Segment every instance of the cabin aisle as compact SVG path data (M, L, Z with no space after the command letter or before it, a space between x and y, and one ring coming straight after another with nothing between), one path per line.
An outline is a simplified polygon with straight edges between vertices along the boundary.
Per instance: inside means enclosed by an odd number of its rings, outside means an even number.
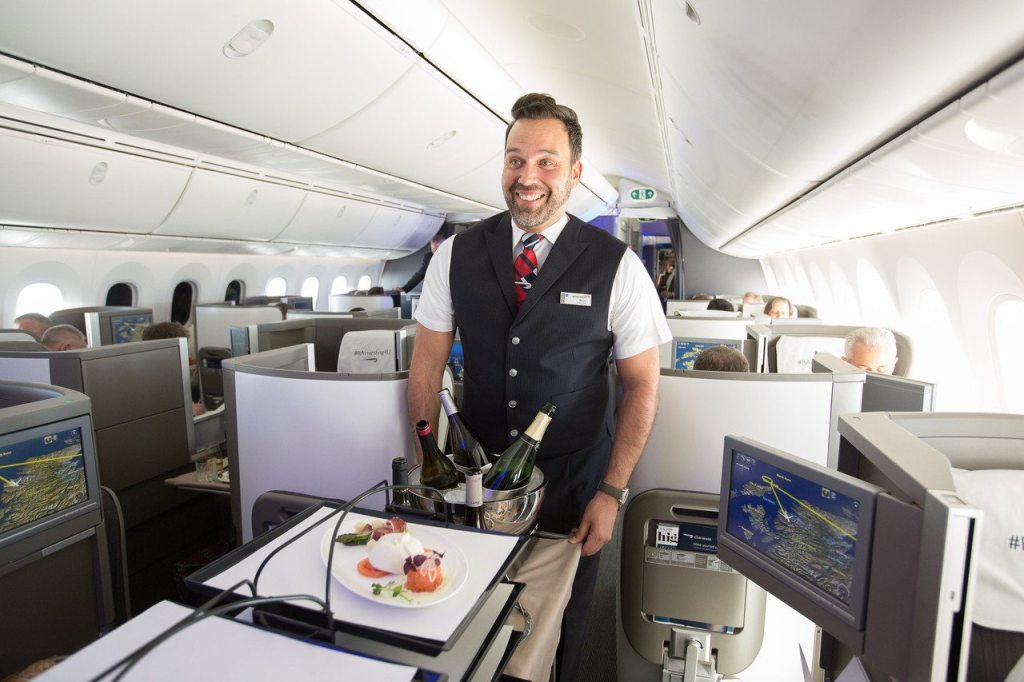
M620 514L611 539L602 551L598 580L595 589L592 608L589 620L584 654L577 678L577 682L614 682L617 678L616 639L616 606L617 594L616 587L619 576L621 541L622 515Z

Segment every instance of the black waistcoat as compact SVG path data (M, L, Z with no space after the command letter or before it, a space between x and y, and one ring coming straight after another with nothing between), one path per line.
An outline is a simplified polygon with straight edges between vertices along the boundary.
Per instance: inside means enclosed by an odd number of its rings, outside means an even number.
M507 211L486 220L458 236L453 242L450 281L455 317L463 347L465 373L462 414L469 426L491 452L501 452L514 440L513 431L523 432L544 402L551 401L559 408L544 438L537 459L563 456L609 438L611 430L607 373L613 338L607 327L612 283L626 245L603 231L571 217L551 249L520 311L516 314L514 298L511 220ZM589 295L590 306L564 304L565 293Z

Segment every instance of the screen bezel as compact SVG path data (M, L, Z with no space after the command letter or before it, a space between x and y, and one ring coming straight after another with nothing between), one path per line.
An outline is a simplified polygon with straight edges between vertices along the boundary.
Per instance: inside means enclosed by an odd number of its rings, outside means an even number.
M792 456L749 439L727 436L724 443L719 524L719 554L725 548L729 564L741 571L744 575L798 610L806 617L828 630L830 624L839 624L860 631L864 630L876 501L881 488L847 475ZM750 546L741 538L729 532L730 494L732 479L732 464L736 453L748 456L854 499L859 503L858 538L848 605L794 573L768 556Z
M59 525L69 520L89 513L100 508L100 487L97 457L91 417L86 414L55 421L16 431L0 436L0 449L10 445L56 432L61 432L76 428L81 429L83 459L85 474L87 499L82 502L55 512L0 534L0 552L9 547L25 539Z

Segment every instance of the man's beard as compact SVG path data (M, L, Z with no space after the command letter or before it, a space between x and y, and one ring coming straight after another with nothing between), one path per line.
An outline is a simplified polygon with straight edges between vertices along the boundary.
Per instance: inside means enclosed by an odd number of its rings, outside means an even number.
M567 178L566 183L560 192L553 189L548 192L542 203L537 209L531 210L523 209L517 206L515 194L516 191L536 191L536 187L543 191L548 189L542 185L536 185L529 187L522 186L517 183L512 188L504 190L505 201L512 217L518 227L525 230L530 230L542 225L563 210L568 200L571 190L571 178Z

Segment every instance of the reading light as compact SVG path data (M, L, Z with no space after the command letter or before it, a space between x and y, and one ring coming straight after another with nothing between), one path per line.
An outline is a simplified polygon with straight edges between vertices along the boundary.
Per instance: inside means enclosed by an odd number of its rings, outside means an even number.
M457 134L457 130L450 130L437 138L427 145L427 149L435 149L441 146L451 139Z
M108 168L108 164L105 162L99 162L93 168L89 177L90 184L97 185L101 183L105 179Z
M232 59L242 58L251 54L271 36L274 30L274 24L266 18L250 22L225 44L222 51L225 56Z

